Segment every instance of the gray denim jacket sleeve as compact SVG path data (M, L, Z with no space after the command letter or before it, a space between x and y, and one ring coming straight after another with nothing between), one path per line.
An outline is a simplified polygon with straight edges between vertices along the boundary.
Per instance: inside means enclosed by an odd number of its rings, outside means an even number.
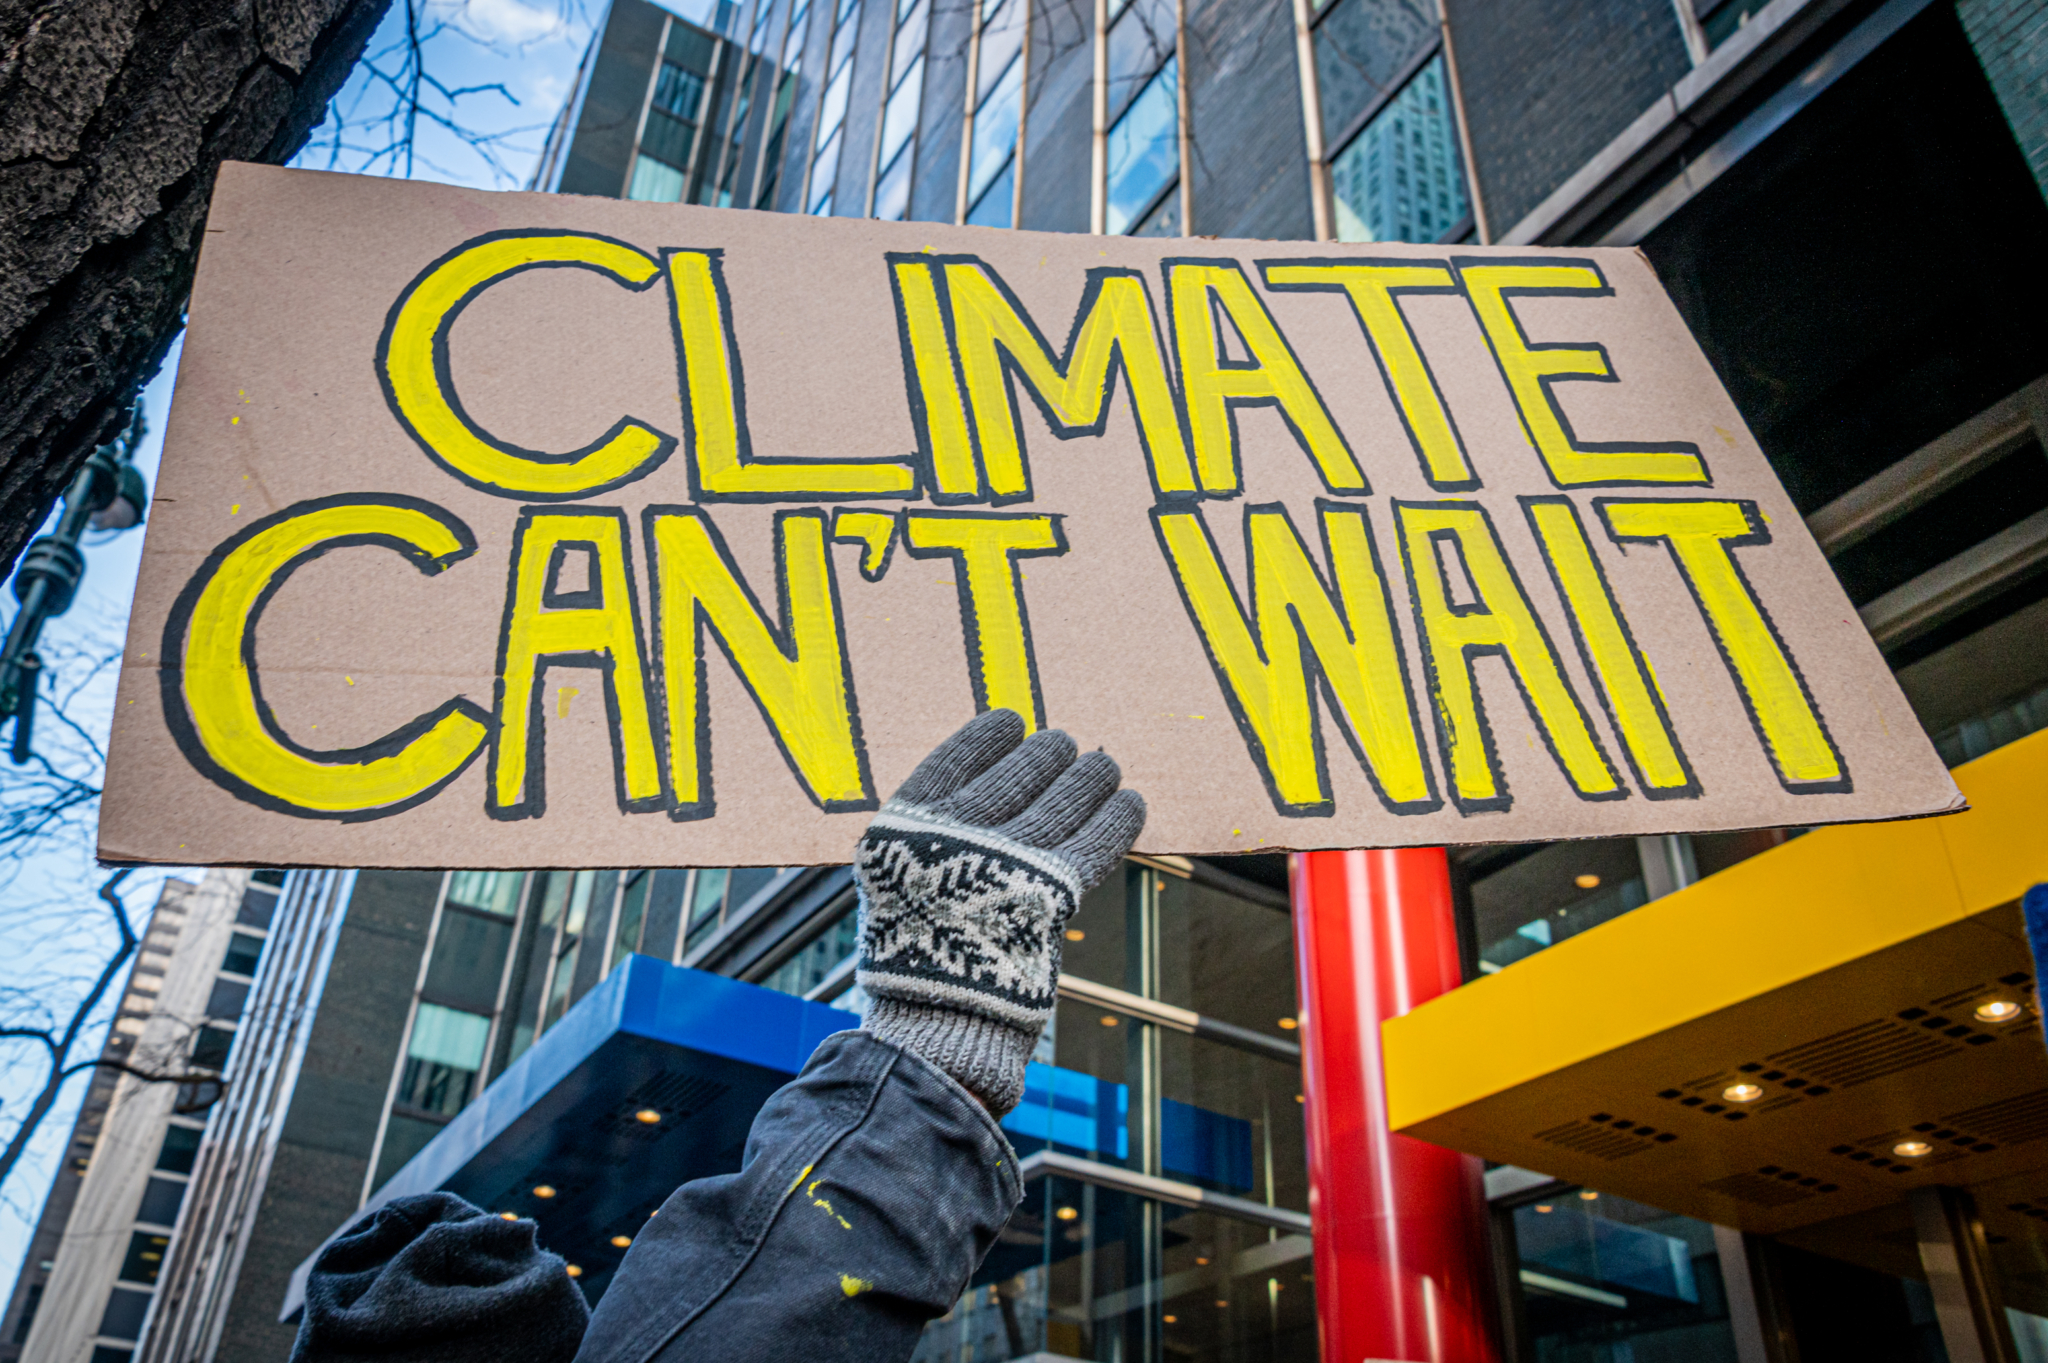
M802 1359L804 1363L887 1363L910 1358L925 1322L950 1309L1022 1197L1014 1152L991 1115L951 1078L921 1059L863 1032L850 1030L825 1039L798 1078L772 1096L754 1122L740 1172L682 1185L641 1231L593 1315L576 1363L668 1363Z

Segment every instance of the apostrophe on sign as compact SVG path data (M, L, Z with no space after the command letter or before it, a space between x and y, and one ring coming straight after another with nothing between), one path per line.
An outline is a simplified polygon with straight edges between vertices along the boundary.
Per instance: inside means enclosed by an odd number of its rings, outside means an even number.
M875 1286L871 1281L855 1277L851 1275L842 1274L840 1280L841 1289L845 1296L850 1299L870 1290Z

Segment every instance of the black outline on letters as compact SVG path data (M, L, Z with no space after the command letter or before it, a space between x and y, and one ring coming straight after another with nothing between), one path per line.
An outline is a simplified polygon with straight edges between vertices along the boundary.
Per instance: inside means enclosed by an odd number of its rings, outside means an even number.
M1740 697L1755 736L1781 786L1792 795L1852 793L1855 788L1849 766L1794 655L1732 550L1736 548L1771 544L1771 536L1755 500L1725 498L1641 497L1600 497L1592 503L1609 538L1618 545L1633 543L1662 545L1686 587ZM1616 503L1650 503L1665 504L1708 503L1738 507L1751 527L1747 535L1718 541L1724 546L1729 564L1795 680L1821 734L1842 775L1831 782L1789 782L1760 723L1750 693L1692 579L1668 536L1622 536L1615 531L1605 508Z
M1517 498L1567 619L1585 671L1641 792L1650 800L1697 799L1704 794L1703 786L1677 733L1662 694L1594 546L1572 499L1562 494L1524 495ZM1653 787L1640 768L1588 646L1579 613L1552 558L1549 543L1537 523L1534 507L1551 504L1564 506L1569 513L1645 690L1687 779L1683 786Z
M1531 449L1552 485L1562 490L1602 487L1641 487L1662 489L1713 486L1712 471L1700 447L1690 442L1615 441L1590 443L1579 440L1553 386L1561 382L1621 383L1620 376L1604 343L1567 341L1537 343L1530 340L1521 319L1509 300L1519 297L1613 298L1616 292L1594 260L1587 258L1454 256L1449 259L1469 304L1471 290L1465 283L1465 271L1471 267L1496 266L1585 269L1601 282L1596 286L1509 287L1498 290L1509 319L1523 348L1533 354L1562 350L1595 351L1607 373L1603 375L1540 375L1538 384L1572 451L1588 455L1647 453L1690 454L1697 462L1703 476L1698 480L1606 478L1561 483L1543 453L1505 371L1492 336L1474 306L1474 319L1508 394Z
M496 739L493 715L459 695L381 738L355 748L324 751L303 747L285 733L263 695L255 655L255 635L264 609L298 567L337 549L366 545L387 547L407 558L422 575L433 576L476 553L477 540L467 525L448 511L422 499L394 494L342 494L302 501L254 521L213 549L174 599L165 624L160 645L159 692L168 729L182 753L200 773L237 798L265 810L296 817L348 823L364 822L400 813L425 803L462 775ZM185 637L196 605L229 556L265 530L306 514L335 507L377 505L419 512L440 522L462 546L440 558L425 554L410 542L385 534L350 535L322 542L284 562L255 600L242 629L241 652L259 719L269 739L296 755L316 761L358 765L395 754L451 714L462 713L479 722L486 732L484 741L451 774L410 798L371 810L336 812L305 809L258 789L220 767L203 746L182 694Z
M1206 519L1191 505L1154 506L1149 513L1157 543L1217 682L1277 814L1293 818L1332 817L1336 811L1322 722L1325 709L1342 735L1384 809L1397 817L1434 813L1444 805L1426 736L1387 575L1364 505L1319 497L1315 502L1323 561L1319 564L1282 502L1244 504L1240 521L1245 541L1246 586L1240 594ZM1333 557L1325 514L1338 512L1359 516L1372 566L1379 578L1381 602L1393 640L1413 737L1429 796L1424 800L1400 803L1390 798L1337 697L1296 609L1287 610L1301 660L1318 783L1326 798L1313 804L1294 804L1282 799L1273 778L1271 761L1194 607L1160 523L1165 516L1192 516L1200 530L1257 657L1268 667L1257 610L1257 557L1250 541L1254 516L1276 516L1283 521L1348 635L1355 641L1355 625L1344 606L1341 587L1333 590Z
M672 802L662 750L664 731L658 687L648 667L647 636L638 602L630 536L630 520L624 508L547 505L521 507L514 531L497 653L493 701L494 729L501 731L506 711L506 673L513 613L517 603L519 571L529 532L536 517L610 519L617 523L620 536L621 570L627 593L627 605L639 658L659 794L634 799L626 792L626 737L623 732L614 657L593 652L536 654L526 717L527 757L523 800L503 807L496 805L499 745L495 731L491 745L484 805L487 816L502 823L540 817L546 813L546 736L545 703L547 674L554 665L595 668L601 672L612 747L615 796L621 814L649 812L667 807ZM595 541L565 541L592 550L593 590L600 600L596 606L576 605L573 610L602 610L602 558ZM546 610L556 564L551 557L537 605Z
M736 336L733 305L723 272L724 248L663 247L659 255L660 274L669 295L668 320L676 358L679 397L684 417L685 468L693 502L704 504L743 504L808 503L882 499L916 500L920 497L924 471L916 461L887 456L822 460L754 455L751 441L742 355ZM673 258L686 255L704 256L716 300L730 378L737 464L742 467L835 469L856 466L908 467L911 487L899 493L869 490L831 491L814 488L775 492L716 493L702 487L697 445L697 420L693 409L672 266Z
M826 582L830 598L851 736L864 794L860 800L823 800L811 786L726 637L705 611L700 599L694 599L689 627L694 633L695 677L697 719L695 739L699 800L686 805L674 796L666 747L661 762L670 791L669 816L676 823L711 819L717 812L712 750L706 633L715 638L731 670L752 701L795 780L813 804L826 813L863 812L879 808L866 747L831 544L836 541L823 507L778 510L774 515L773 557L779 609L772 620L734 559L723 536L705 508L695 505L648 505L640 514L650 562L650 597L654 614L656 667L650 676L666 729L670 714L667 694L665 608L656 521L663 518L690 518L701 522L714 552L786 661L796 662L787 569L786 520L809 519L819 521Z
M1240 408L1274 407L1330 496L1370 496L1371 482L1350 441L1335 419L1314 378L1240 262L1233 258L1167 257L1160 262L1167 315L1166 342L1173 351L1190 460L1199 489L1202 485L1201 463L1193 439L1192 405L1174 312L1172 270L1185 266L1225 268L1236 272L1243 280L1248 294L1263 313L1321 409L1342 450L1358 473L1361 485L1355 489L1333 488L1308 440L1277 396L1223 398L1230 442L1229 453L1233 485L1228 491L1204 491L1205 499L1222 500L1243 495L1245 481L1237 413ZM1219 312L1220 296L1211 285L1201 287L1213 319L1212 327L1219 343L1214 363L1219 370L1254 371L1266 368L1258 359L1232 361L1222 347L1225 323L1243 341L1244 337L1234 318L1226 311Z
M652 289L666 274L662 262L622 240L591 232L507 229L472 237L420 270L391 305L378 341L374 364L378 382L391 415L436 465L466 485L497 496L535 502L567 502L611 492L649 475L664 464L677 445L678 439L635 417L621 416L605 433L578 450L562 454L531 450L504 442L487 432L469 416L455 387L449 355L449 338L457 318L483 291L511 277L534 269L565 268L589 270L636 294ZM468 251L491 241L520 238L578 238L602 241L639 254L657 265L656 274L643 284L634 284L599 266L575 261L535 261L522 265L477 284L453 304L443 316L432 340L434 371L441 394L458 421L480 441L505 454L542 465L567 465L590 455L634 426L658 437L656 449L629 473L606 483L550 494L510 488L476 479L446 461L411 423L400 408L389 375L389 349L397 320L416 290L434 273Z
M1483 486L1464 437L1427 354L1398 300L1405 295L1465 296L1462 279L1446 259L1394 257L1275 258L1255 260L1263 285L1273 292L1333 292L1344 296L1374 359L1386 393L1408 439L1422 475L1432 489L1447 493L1475 491ZM1434 267L1443 269L1450 282L1441 286L1410 285L1387 288L1405 333L1416 352L1461 459L1474 474L1469 479L1446 481L1433 477L1427 457L1400 398L1378 344L1343 284L1335 282L1273 282L1269 273L1275 267L1339 268L1355 266L1405 268Z
M950 520L1016 521L1042 519L1049 522L1054 544L1048 548L1005 549L1011 588L1016 603L1033 703L1039 728L1050 724L1041 686L1029 616L1018 563L1021 559L1063 556L1070 548L1064 529L1064 516L1056 513L949 510L914 510L904 509L899 535L906 551L913 559L928 560L943 558L952 559L969 674L978 714L990 709L985 678L985 666L980 647L980 628L965 561L965 550L949 547L919 548L910 536L910 522Z
M1484 504L1468 500L1431 501L1395 499L1395 525L1425 670L1427 697L1438 737L1450 799L1463 815L1511 810L1514 798L1499 753L1475 667L1476 660L1490 655L1502 658L1529 715L1571 793L1589 804L1628 799L1632 791L1604 747L1590 714L1573 687L1558 650ZM1559 752L1549 724L1535 704L1525 679L1504 644L1467 644L1459 647L1460 663L1470 681L1474 715L1483 752L1497 792L1492 798L1471 801L1461 796L1450 755L1452 746L1437 665L1417 584L1418 565L1412 560L1403 512L1410 510L1476 512L1535 627L1560 683L1573 705L1594 749L1615 785L1611 793L1582 792ZM1451 616L1496 615L1464 558L1462 538L1453 529L1427 531L1434 561L1427 567L1438 575ZM1440 544L1450 540L1473 590L1474 603L1459 606L1446 578Z
M1031 476L1028 443L1018 392L1020 386L1028 393L1053 435L1061 441L1104 435L1120 376L1155 500L1194 501L1204 497L1191 451L1191 438L1170 332L1161 326L1160 312L1141 269L1100 265L1087 270L1084 290L1072 316L1064 348L1056 355L1038 323L1004 278L984 259L971 255L922 257L942 267L934 273L948 348L953 360L980 484L990 504L999 506L1031 501L1035 496ZM955 265L977 269L1009 307L1040 350L1042 358L1065 380L1071 373L1082 323L1093 314L1106 280L1117 277L1134 279L1140 287L1157 341L1161 365L1194 488L1187 492L1167 492L1158 485L1156 457L1138 407L1123 341L1116 341L1106 367L1096 420L1088 425L1068 425L1061 421L1003 341L993 341L1006 390L1011 425L1020 453L1026 490L1019 494L999 497L990 492L982 436L966 379L957 328L958 306L953 297L948 270Z

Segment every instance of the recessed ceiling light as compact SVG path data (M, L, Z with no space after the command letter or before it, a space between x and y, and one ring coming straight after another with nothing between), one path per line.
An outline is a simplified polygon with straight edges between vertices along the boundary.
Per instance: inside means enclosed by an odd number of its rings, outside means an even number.
M1601 878L1598 874L1586 873L1575 876L1574 883L1578 889L1590 890L1598 887L1601 883Z
M1278 1020L1278 1026L1284 1030L1295 1030L1298 1026L1298 1020L1292 1017L1283 1017Z
M1080 1215L1077 1209L1071 1206L1060 1206L1055 1214L1060 1221L1073 1221Z
M567 1264L566 1269L567 1275L573 1278L579 1278L584 1273L580 1266L573 1264Z
M635 1118L641 1123L651 1125L660 1123L663 1119L662 1114L656 1110L649 1108L636 1111Z
M1724 1089L1722 1095L1724 1100L1734 1103L1747 1103L1755 1101L1763 1096L1763 1090L1759 1085L1745 1082L1732 1085Z
M534 1197L545 1200L556 1196L556 1189L549 1185L543 1184L533 1187L532 1192Z
M1086 935L1084 930L1071 928L1065 931L1065 939L1071 942L1079 942L1084 940Z
M1119 1025L1119 1020L1115 1016L1105 1015L1100 1020L1102 1025L1106 1027L1114 1027Z
M1553 1205L1548 1204L1538 1204L1533 1208L1537 1213L1544 1214L1548 1214L1554 1211Z
M1894 1155L1904 1158L1919 1158L1930 1154L1933 1149L1931 1144L1918 1140L1906 1140L1896 1144L1891 1150Z
M1588 1201L1592 1201L1597 1200L1600 1196L1600 1192L1590 1189L1583 1189L1579 1191L1578 1196L1581 1200Z
M1219 1309L1224 1309L1229 1306L1229 1302L1225 1299L1216 1299L1215 1306Z
M1987 1002L1976 1009L1974 1015L1980 1021L1990 1023L2000 1023L2012 1020L2022 1012L2021 1004L2001 999Z
M612 1237L610 1243L617 1248L628 1248L632 1243L632 1237L622 1234Z
M1167 1314L1162 1317L1165 1324L1174 1324L1178 1323L1178 1319L1177 1315Z
M1210 1263L1210 1259L1206 1257L1202 1257L1198 1256L1195 1263L1199 1266L1206 1266Z
M508 1211L500 1214L501 1219L509 1221L515 1221L519 1219L516 1213Z
M1296 1102L1299 1104L1305 1104L1305 1095L1297 1093L1296 1098Z

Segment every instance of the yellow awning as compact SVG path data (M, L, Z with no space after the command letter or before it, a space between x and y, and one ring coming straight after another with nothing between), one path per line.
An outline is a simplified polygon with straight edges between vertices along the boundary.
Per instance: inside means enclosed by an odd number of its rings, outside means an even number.
M1822 828L1564 942L1383 1024L1391 1124L1408 1134L1746 1230L1777 1231L1888 1203L1922 1182L1973 1184L2048 1165L2048 1070L2017 899L2030 884L2048 880L2048 730L2002 748L1955 771L1971 810L1935 820ZM1976 1009L2000 999L2029 1005L2005 1024L1978 1020Z

